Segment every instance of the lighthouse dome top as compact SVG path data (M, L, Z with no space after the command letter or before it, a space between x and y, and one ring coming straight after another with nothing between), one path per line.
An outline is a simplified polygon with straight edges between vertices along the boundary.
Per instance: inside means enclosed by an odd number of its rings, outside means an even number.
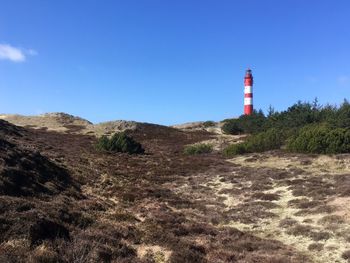
M252 77L252 71L249 67L246 71L246 77Z

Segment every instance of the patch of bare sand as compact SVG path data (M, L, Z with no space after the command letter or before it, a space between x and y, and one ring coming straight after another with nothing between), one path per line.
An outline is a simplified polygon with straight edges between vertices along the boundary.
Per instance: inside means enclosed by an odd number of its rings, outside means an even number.
M153 124L140 123L133 121L117 120L105 122L94 124L87 120L79 117L64 113L46 113L39 115L28 116L13 114L1 114L0 119L3 119L15 125L25 127L29 127L35 129L40 129L44 128L50 131L63 132L73 132L79 134L87 134L94 135L98 137L104 135L108 135L112 134L116 132L121 132L127 130L134 130L138 127L141 128L148 125L152 125ZM159 127L166 127L164 126L156 126Z
M13 239L4 242L0 244L0 251L1 249L1 248L8 247L16 248L23 247L29 247L30 245L30 244L29 240L25 239Z
M347 261L342 258L342 253L350 249L350 208L349 204L350 198L346 197L334 197L325 203L338 209L334 212L324 212L303 214L298 212L302 210L292 205L290 201L294 201L298 199L303 199L314 200L310 197L306 196L293 196L293 189L286 185L276 183L271 190L264 191L265 194L278 194L281 198L271 202L278 205L269 211L277 216L260 220L259 224L247 224L237 221L233 221L223 226L230 226L253 234L265 238L276 239L287 245L291 246L313 258L314 262L331 262L346 263ZM301 177L306 180L321 176L326 174L331 175L338 175L350 172L350 158L344 155L330 156L320 155L322 156L290 155L281 153L281 157L275 154L264 153L262 154L252 154L240 156L228 160L228 162L245 167L260 169L269 168L290 171L291 180ZM231 185L225 185L217 178L208 184L208 186L215 188L217 194L221 189L235 187ZM284 220L290 220L295 222L301 229L305 229L306 232L292 232L293 226L282 227L280 223ZM325 222L330 219L336 220L338 215L344 218L345 222ZM297 173L291 173L297 169L306 171L300 175ZM239 197L230 195L228 199L237 200ZM231 203L230 207L235 207L240 203ZM322 237L319 240L312 234ZM222 202L227 206L227 199ZM247 200L241 199L240 202L246 202ZM321 249L312 249L317 246ZM326 237L322 238L323 233Z
M9 122L18 126L24 126L22 127L28 126L35 129L46 128L47 130L61 132L65 132L69 130L69 126L72 127L77 127L86 128L90 126L93 126L92 123L82 118L71 115L64 113L46 113L46 114L30 116L26 116L14 114L4 114L0 115L0 119L3 119Z
M214 151L221 152L227 145L239 143L244 141L242 140L247 136L243 135L228 135L222 134L218 135L216 134L212 136L212 139L206 140L199 143L194 144L194 145L199 144L208 144L213 146Z
M350 197L336 197L335 199L331 200L328 204L333 206L336 207L336 212L335 210L334 214L342 217L346 222L350 223Z
M209 126L205 125L205 122L201 121L197 122L192 122L181 124L170 126L171 127L185 131L202 131L204 130L214 134L221 135L223 134L221 127L222 127L223 123L219 122L214 122L213 121L212 126Z
M234 196L225 193L221 193L222 190L228 189L232 189L235 185L232 183L228 183L221 180L222 176L216 176L210 181L204 184L201 185L206 186L214 190L215 194L217 197L221 197L224 199L223 202L226 207L227 210L241 203L242 203L242 201L243 197L239 196L232 197Z
M322 245L323 249L320 251L311 251L307 248L311 245L317 242L307 235L293 235L288 233L285 229L281 228L280 224L283 219L292 219L302 225L304 220L308 219L315 223L308 223L307 225L318 231L324 231L324 226L317 222L326 214L319 214L309 215L306 217L294 215L300 210L289 206L289 201L294 200L297 198L304 198L302 197L297 197L293 196L292 191L288 189L289 188L284 186L282 187L275 187L273 190L265 191L267 193L277 193L282 197L276 201L271 201L277 205L277 207L271 210L277 217L261 220L261 222L257 225L244 224L240 222L231 221L228 225L225 225L249 232L260 237L274 239L278 240L287 245L289 245L306 254L312 257L315 262L325 263L332 262L344 263L348 262L341 257L342 253L350 248L350 244L344 240L342 236L333 235L329 238L324 240L319 240L317 243Z
M137 254L139 258L143 259L147 258L152 260L153 259L155 263L164 263L169 262L170 257L172 253L172 252L160 246L154 245L141 245L136 247Z
M250 154L238 156L227 161L232 163L255 168L264 167L280 169L286 169L297 168L302 169L308 172L320 175L323 174L335 174L350 173L350 158L341 158L341 155L335 156L320 155L316 157L310 157L302 155L294 155L296 156L282 154L284 155L279 156L264 154Z

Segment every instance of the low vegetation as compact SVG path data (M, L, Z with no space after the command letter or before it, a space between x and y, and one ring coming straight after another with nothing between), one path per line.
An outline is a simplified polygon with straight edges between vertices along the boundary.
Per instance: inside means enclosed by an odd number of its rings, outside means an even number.
M224 124L222 128L222 131L227 134L231 134L235 135L243 133L254 134L261 132L265 130L265 126L266 118L262 110L258 111L254 111L252 115L243 115L241 116L237 119L228 119L224 121Z
M115 133L110 139L106 136L104 136L100 137L97 143L96 148L100 151L115 152L119 152L133 154L140 154L144 153L144 150L141 144L135 141L132 137L128 136L125 132L121 132L119 133Z
M316 98L313 103L305 102L299 102L290 107L286 111L276 112L271 106L266 117L262 111L256 111L250 116L243 115L236 119L229 119L224 121L222 131L227 134L250 134L246 141L242 143L228 146L223 152L229 156L246 153L259 152L276 149L280 149L283 145L288 150L292 152L325 154L350 153L350 106L349 102L345 100L339 107L329 105L323 106L319 105Z
M186 145L196 145L200 142L211 142L214 134L202 130L182 131L166 127L151 125L128 131L127 135L147 149L147 155L127 154L105 154L108 149L95 150L96 137L69 132L65 133L38 129L18 128L0 120L0 262L133 262L137 263L156 262L290 262L338 262L345 263L349 256L350 225L347 217L350 194L350 175L348 155L321 157L290 154L286 152L259 154L226 161L219 154L185 157L183 152ZM285 136L287 131L268 129L259 140L267 145L276 141L275 134ZM112 138L102 141L107 147ZM261 136L255 132L249 140ZM297 135L290 133L287 138Z
M244 132L242 126L241 128L240 119L229 119L224 121L224 126L223 124L222 129L223 133L227 134L236 135L240 134Z
M285 138L283 132L276 129L269 129L269 130L259 133L256 135L248 137L245 142L229 145L224 151L225 155L230 156L240 154L256 152L261 152L276 149L281 147L284 142Z
M213 127L217 124L213 121L205 121L203 124L203 126L206 128Z
M326 154L345 153L350 152L350 130L345 128L332 128L328 126L320 125L311 125L303 128L294 136L289 140L287 148L291 151L295 152L312 153L321 153Z
M196 155L201 154L208 153L212 152L213 148L213 146L209 144L207 144L201 143L203 144L198 144L185 146L184 151L185 154L188 155Z

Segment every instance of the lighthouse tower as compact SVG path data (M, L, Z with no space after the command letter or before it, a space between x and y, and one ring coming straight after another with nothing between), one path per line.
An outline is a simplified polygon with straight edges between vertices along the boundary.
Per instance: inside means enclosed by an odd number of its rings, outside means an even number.
M245 77L244 80L244 114L247 115L251 115L253 112L253 80L252 71L248 68L246 71Z

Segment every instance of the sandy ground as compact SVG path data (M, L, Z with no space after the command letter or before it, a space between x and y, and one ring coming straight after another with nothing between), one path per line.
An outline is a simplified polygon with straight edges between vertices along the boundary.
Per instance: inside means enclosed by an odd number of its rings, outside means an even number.
M321 192L327 188L335 189L335 175L350 174L350 156L310 156L282 154L273 156L269 153L255 155L244 155L226 161L236 167L227 174L223 173L217 174L211 172L207 174L199 175L202 181L198 187L196 180L192 180L194 189L206 191L206 195L200 197L208 201L207 195L216 196L216 200L223 203L222 209L229 214L231 210L240 215L233 220L229 219L219 224L236 228L263 238L268 238L278 240L311 257L314 262L340 262L344 263L349 262L341 256L346 251L350 250L350 197L341 197L338 191L331 194L314 196L313 189ZM289 181L300 180L300 184L311 182L317 184L317 186L310 185L303 194L295 194L294 186ZM249 210L251 205L255 205L258 201L262 204L271 215L260 214L259 208L251 214ZM281 179L266 180L269 174L282 174ZM243 177L238 175L243 171L247 170L255 175ZM190 186L177 188L183 194L188 193ZM192 191L191 195L196 196L199 194ZM297 206L292 204L298 204L298 199L301 205ZM208 207L214 209L218 207Z

